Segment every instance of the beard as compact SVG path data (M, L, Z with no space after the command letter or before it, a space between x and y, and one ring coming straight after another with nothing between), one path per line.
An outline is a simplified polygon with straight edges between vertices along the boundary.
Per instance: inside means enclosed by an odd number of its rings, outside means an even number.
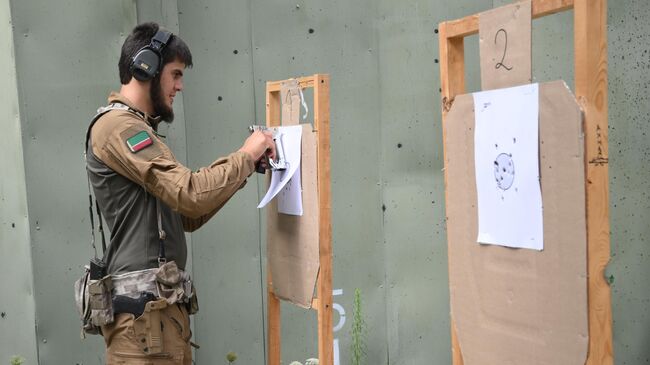
M167 106L164 101L164 97L162 94L162 90L160 84L160 80L159 75L152 80L150 90L150 96L152 103L153 108L155 115L159 116L161 120L168 123L172 123L174 119L174 114L173 109Z

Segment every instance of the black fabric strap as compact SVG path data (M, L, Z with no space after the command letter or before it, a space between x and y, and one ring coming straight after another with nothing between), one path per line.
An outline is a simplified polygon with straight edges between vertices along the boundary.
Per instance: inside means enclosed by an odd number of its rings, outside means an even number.
M102 241L102 251L103 255L105 253L107 249L105 237L102 220L98 201L96 199L95 201L95 206L98 219L98 231L100 232Z
M159 252L158 257L159 267L166 263L166 259L164 241L166 237L166 234L162 227L162 222L160 206L160 202L158 198L156 198L156 205L157 221L159 236Z
M92 195L90 187L90 181L88 177L88 184L89 196L88 194L89 202L89 217L91 228L91 245L94 251L94 257L97 258L97 249L95 243L95 236L94 221L93 214L92 201L93 203Z

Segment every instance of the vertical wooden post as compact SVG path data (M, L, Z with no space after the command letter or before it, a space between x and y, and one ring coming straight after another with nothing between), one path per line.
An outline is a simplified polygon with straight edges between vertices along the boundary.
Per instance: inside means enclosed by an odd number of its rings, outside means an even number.
M281 307L280 300L274 294L270 265L267 269L267 337L268 350L267 357L267 365L280 365L281 359ZM271 91L270 85L267 81L266 94L266 123L267 127L278 126L281 124L281 114L280 91Z
M318 174L319 212L319 251L320 267L317 286L318 306L317 310L318 316L318 331L319 363L323 365L333 365L333 337L332 314L332 260L331 203L331 186L330 181L331 177L330 160L330 112L329 93L330 87L328 75L314 75L314 122L318 135L318 148L317 152Z
M605 271L610 255L609 192L608 167L608 111L607 34L607 0L574 0L575 54L575 80L576 96L583 109L585 117L584 127L585 131L586 186L587 216L588 262L589 346L589 351L586 365L604 365L613 364L611 297L610 289L605 277Z
M269 268L267 275L268 275L267 290L267 316L268 356L268 365L280 365L281 357L281 320L280 301L274 294L272 288L272 283L270 270Z
M446 117L447 113L450 109L456 95L461 94L465 92L465 78L464 73L465 69L464 58L464 37L448 38L447 23L440 23L439 28L440 70L442 105L443 152L444 160L444 174L445 186L447 186L447 154L445 142L446 140ZM451 323L452 365L463 365L463 360L461 351L457 337L454 319L452 315ZM445 201L448 202L447 189L445 189Z
M272 91L272 84L269 82L267 82L266 93L266 123L267 127L280 126L281 122L281 108L280 91Z
M449 23L445 22L439 25L439 38L440 60L441 83L443 107L443 118L449 109L448 107L456 95L465 93L465 73L464 50L464 37L460 36L456 37L449 37L447 28Z

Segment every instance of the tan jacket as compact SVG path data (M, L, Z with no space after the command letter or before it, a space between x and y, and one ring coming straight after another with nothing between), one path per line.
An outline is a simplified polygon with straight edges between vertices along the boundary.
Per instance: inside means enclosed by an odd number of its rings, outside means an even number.
M111 245L105 258L109 267L109 273L114 273L154 267L156 263L157 226L155 212L155 196L163 203L163 228L167 234L165 245L169 260L175 259L182 269L185 265L185 241L182 231L193 231L205 223L241 188L254 170L254 163L247 153L236 152L194 172L177 161L171 151L157 135L154 129L158 121L143 113L124 110L111 110L100 118L91 129L87 160L89 176L102 212L111 232ZM108 99L109 103L120 102L133 108L131 101L116 93L112 93ZM133 146L134 138L141 140L143 136L145 140L137 147ZM130 258L139 252L145 253L142 258ZM176 252L179 257L172 257Z

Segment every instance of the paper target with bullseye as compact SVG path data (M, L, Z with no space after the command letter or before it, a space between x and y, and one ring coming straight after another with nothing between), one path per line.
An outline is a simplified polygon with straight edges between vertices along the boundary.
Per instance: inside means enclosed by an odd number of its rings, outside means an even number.
M538 88L535 83L518 87L486 91L473 94L475 109L474 145L478 219L478 228L477 243L543 250L543 222L539 167L539 105Z

